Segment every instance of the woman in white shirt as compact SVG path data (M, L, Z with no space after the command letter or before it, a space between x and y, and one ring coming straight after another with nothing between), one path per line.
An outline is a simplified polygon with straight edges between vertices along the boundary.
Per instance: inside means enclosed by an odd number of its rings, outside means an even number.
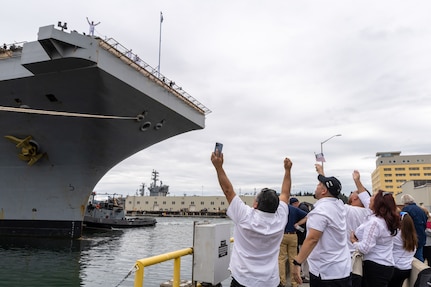
M386 192L380 190L370 198L370 203L369 207L373 214L351 234L351 240L356 250L363 254L363 286L368 287L374 286L384 287L388 286L394 272L393 247L393 238L397 233L400 223L400 218L397 212L397 207L394 199L392 193Z
M413 258L415 254L418 242L417 236L413 220L410 215L406 212L401 212L400 215L401 216L400 229L393 241L393 254L395 267L393 276L388 286L395 287L402 287L404 280L410 276L412 265Z

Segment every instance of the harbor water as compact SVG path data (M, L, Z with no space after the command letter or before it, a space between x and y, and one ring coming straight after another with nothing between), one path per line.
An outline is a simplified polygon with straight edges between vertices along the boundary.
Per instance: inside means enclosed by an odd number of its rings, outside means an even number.
M193 225L195 220L201 222L205 220L215 223L232 221L226 218L208 218L158 217L156 226L131 229L124 229L108 231L85 231L84 236L79 240L63 240L24 238L1 238L0 243L0 286L42 286L46 287L69 286L133 286L134 280L134 272L126 278L137 260L193 246ZM145 268L144 286L157 287L163 282L173 278L173 260ZM191 280L192 274L192 256L188 255L181 258L181 279ZM223 281L222 286L229 286L230 279Z

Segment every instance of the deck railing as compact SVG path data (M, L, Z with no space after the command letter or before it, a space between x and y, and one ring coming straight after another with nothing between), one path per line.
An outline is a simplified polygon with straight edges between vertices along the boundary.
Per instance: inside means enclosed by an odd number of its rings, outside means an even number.
M16 57L20 56L22 52L23 46L26 42L18 42L11 44L7 44L5 43L0 46L0 59L3 59Z
M160 85L169 90L176 96L181 99L194 108L206 115L212 112L210 110L196 99L190 95L179 86L173 81L169 79L160 73L158 68L154 68L141 59L138 55L132 52L132 49L128 49L112 38L100 39L99 44L101 47L115 55L146 76Z

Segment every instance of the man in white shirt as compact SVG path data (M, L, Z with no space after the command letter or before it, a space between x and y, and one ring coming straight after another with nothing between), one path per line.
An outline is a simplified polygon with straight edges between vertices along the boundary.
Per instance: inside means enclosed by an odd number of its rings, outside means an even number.
M349 200L349 204L345 204L346 212L346 225L347 230L346 234L350 255L352 256L355 250L355 246L353 244L350 239L350 234L358 228L372 213L369 208L370 200L370 195L366 188L363 185L360 179L360 174L358 170L354 170L352 174L353 179L357 188L358 189L350 194ZM360 287L362 284L362 276L353 273L351 274L352 282L352 287Z
M294 278L299 284L303 284L300 274L300 269L301 263L307 260L309 265L310 281L310 287L350 287L352 283L350 275L351 269L351 259L349 249L347 243L346 228L346 217L347 213L343 202L338 199L343 185L334 177L325 177L321 165L315 164L319 182L315 191L315 196L318 200L314 205L314 209L307 216L307 236L299 253L295 258L293 262L295 266L294 274Z
M231 287L277 287L280 281L279 277L278 262L279 247L281 242L288 216L288 201L290 196L291 184L291 172L292 162L287 157L284 161L284 167L285 171L282 186L282 190L279 197L274 190L264 188L257 196L252 207L247 206L235 193L232 185L223 168L223 154L216 150L211 156L211 160L215 168L220 186L229 204L227 215L231 218L235 225L234 230L234 243L229 268L232 275Z
M345 206L347 214L346 218L347 230L346 234L350 252L351 256L355 250L355 248L350 240L350 236L351 232L356 230L356 228L364 222L372 213L369 208L370 198L370 194L360 181L360 174L358 170L354 170L352 174L353 179L357 188L358 189L350 194L349 200L349 204L346 204Z

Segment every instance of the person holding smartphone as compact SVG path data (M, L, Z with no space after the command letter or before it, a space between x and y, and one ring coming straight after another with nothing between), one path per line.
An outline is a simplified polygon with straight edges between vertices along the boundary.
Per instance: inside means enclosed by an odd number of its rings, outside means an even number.
M322 165L316 164L315 167L318 174L318 184L315 191L315 196L318 200L314 205L314 209L307 214L307 234L301 249L293 261L294 267L293 275L295 280L299 285L303 283L300 274L301 265L306 259L309 265L310 287L352 287L350 272L351 274L351 261L349 249L347 243L346 228L346 217L347 213L343 201L339 199L342 188L341 182L336 177L325 177Z
M288 202L290 196L291 184L291 171L292 163L290 159L284 158L284 174L281 193L278 197L276 191L266 188L262 189L256 197L252 207L246 205L235 192L231 183L223 167L224 156L217 147L211 156L212 163L215 168L220 186L229 204L227 214L235 224L234 229L234 241L229 268L232 276L231 287L259 287L263 286L272 287L278 287L280 282L279 276L278 261L279 248L287 222L289 213Z

